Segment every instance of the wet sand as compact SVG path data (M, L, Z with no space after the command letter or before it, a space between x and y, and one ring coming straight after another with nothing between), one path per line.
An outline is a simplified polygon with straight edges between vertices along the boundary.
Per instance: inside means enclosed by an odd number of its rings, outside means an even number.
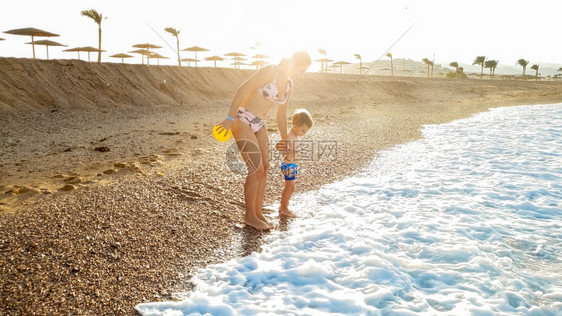
M228 69L202 69L111 64L92 64L76 61L34 61L23 59L0 58L0 77L5 78L0 86L0 252L0 314L135 314L133 308L137 303L172 298L172 293L190 290L189 278L199 268L260 250L272 236L267 232L258 232L242 225L244 174L237 169L240 161L228 154L233 142L219 143L211 137L211 128L225 116L231 94L253 72ZM366 76L346 92L359 76L328 74L308 74L297 83L289 111L303 107L312 113L316 123L303 140L308 141L312 149L308 160L303 161L295 195L360 172L381 150L419 138L421 125L444 123L498 106L562 102L562 84L557 82L538 82L440 79ZM269 174L265 205L269 207L278 203L283 181L278 173L279 157L272 151L272 167ZM275 230L290 230L295 220L279 219L276 210L266 210L266 215L276 226ZM279 139L272 110L267 127L272 141Z

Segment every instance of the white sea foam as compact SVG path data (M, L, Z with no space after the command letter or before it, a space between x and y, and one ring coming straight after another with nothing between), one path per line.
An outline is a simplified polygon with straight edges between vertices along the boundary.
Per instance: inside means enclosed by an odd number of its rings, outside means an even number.
M265 247L263 252L208 267L199 271L192 280L196 287L179 302L159 302L138 304L135 308L143 315L250 315L275 314L298 315L336 314L347 315L562 315L562 105L504 107L446 124L425 126L423 139L396 147L381 154L362 175L329 185L316 192L298 196L293 203L300 216L287 232L277 232L277 239Z

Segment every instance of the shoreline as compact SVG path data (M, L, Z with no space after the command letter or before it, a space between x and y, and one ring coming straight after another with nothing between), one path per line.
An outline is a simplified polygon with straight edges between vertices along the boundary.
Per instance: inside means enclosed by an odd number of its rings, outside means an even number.
M91 314L107 313L134 314L133 308L137 303L171 298L173 292L190 290L189 277L200 267L259 251L271 234L246 228L242 225L243 208L242 187L244 176L230 171L224 160L225 154L232 141L221 143L212 140L211 128L225 112L224 101L250 72L227 70L177 73L173 68L90 65L74 62L22 62L10 60L10 67L30 67L36 71L58 71L61 66L94 72L85 82L95 82L98 72L111 67L104 78L121 83L124 71L145 72L118 89L157 91L152 99L133 99L116 93L113 105L105 104L97 108L76 101L45 106L30 96L22 98L28 104L17 111L18 106L0 102L0 111L13 120L3 125L3 148L14 149L0 156L2 168L15 181L1 182L2 193L11 189L16 181L40 192L31 193L15 211L0 211L0 260L2 271L0 300L6 313L68 313ZM549 83L458 80L374 76L360 82L334 106L334 101L358 76L309 74L297 84L289 112L300 106L310 110L316 123L303 140L336 142L337 157L318 157L304 163L295 194L307 192L359 172L382 150L420 137L422 125L443 123L501 106L555 103L562 102L562 83ZM274 160L269 173L265 206L278 201L282 184ZM78 96L89 94L99 99L114 95L101 85L67 82ZM178 76L177 83L170 87L146 86L144 77L152 76L158 82L170 77L166 70ZM274 209L265 213L279 230L290 231L292 220L280 220ZM44 88L55 100L67 92L51 85ZM271 140L278 136L271 113L268 128ZM219 92L209 92L209 83L223 87ZM0 90L0 100L6 100L12 91ZM76 190L58 192L65 184L72 184ZM202 73L208 73L208 82L197 84ZM38 173L34 185L24 182ZM190 91L178 93L190 81ZM96 151L97 147L108 147L108 152ZM167 98L168 103L149 104ZM41 188L52 191L46 195Z
M556 206L561 198L556 189L561 171L557 138L561 135L562 103L544 105L501 107L448 123L428 125L423 128L423 138L382 151L369 166L356 175L299 196L295 200L303 216L287 231L277 231L262 252L207 267L196 273L192 280L197 286L191 291L176 294L176 299L136 305L142 315L176 311L202 313L222 310L237 311L270 311L277 314L322 311L330 313L368 314L387 311L408 310L413 314L417 312L434 313L443 306L430 300L438 291L446 295L456 290L460 293L444 310L462 315L468 311L463 293L474 294L479 306L489 311L514 312L503 295L511 283L516 271L522 292L534 288L539 279L560 280L557 260L552 260L558 243L557 224L562 215ZM556 293L557 285L546 281L520 309L555 312L556 305L545 293ZM491 267L496 273L489 275L490 263L498 260L498 252L508 249L506 265ZM403 290L423 302L428 299L429 305L411 307L411 300L404 300ZM470 291L479 285L487 288L498 282L492 294ZM513 247L513 236L531 243L528 247ZM426 286L427 274L440 286ZM378 304L381 291L389 304ZM534 251L538 246L542 252L539 258ZM542 268L528 270L535 263ZM448 284L452 276L459 281ZM540 196L532 195L541 190Z

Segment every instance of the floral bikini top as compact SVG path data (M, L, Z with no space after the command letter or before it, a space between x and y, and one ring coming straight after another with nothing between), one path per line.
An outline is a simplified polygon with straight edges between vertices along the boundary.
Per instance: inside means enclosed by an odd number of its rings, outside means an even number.
M292 80L288 77L285 95L284 100L279 100L279 94L276 83L278 75L278 73L272 82L264 85L265 86L260 87L258 91L263 95L263 97L269 100L278 105L286 103L288 99L290 89L291 89L293 84Z

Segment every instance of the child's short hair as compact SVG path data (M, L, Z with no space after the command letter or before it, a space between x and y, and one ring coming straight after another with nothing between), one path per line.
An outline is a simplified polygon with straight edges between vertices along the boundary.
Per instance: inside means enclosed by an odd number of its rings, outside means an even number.
M313 121L309 112L305 109L297 109L293 115L292 120L293 125L300 127L301 126L306 125L310 128L312 127L313 123Z

